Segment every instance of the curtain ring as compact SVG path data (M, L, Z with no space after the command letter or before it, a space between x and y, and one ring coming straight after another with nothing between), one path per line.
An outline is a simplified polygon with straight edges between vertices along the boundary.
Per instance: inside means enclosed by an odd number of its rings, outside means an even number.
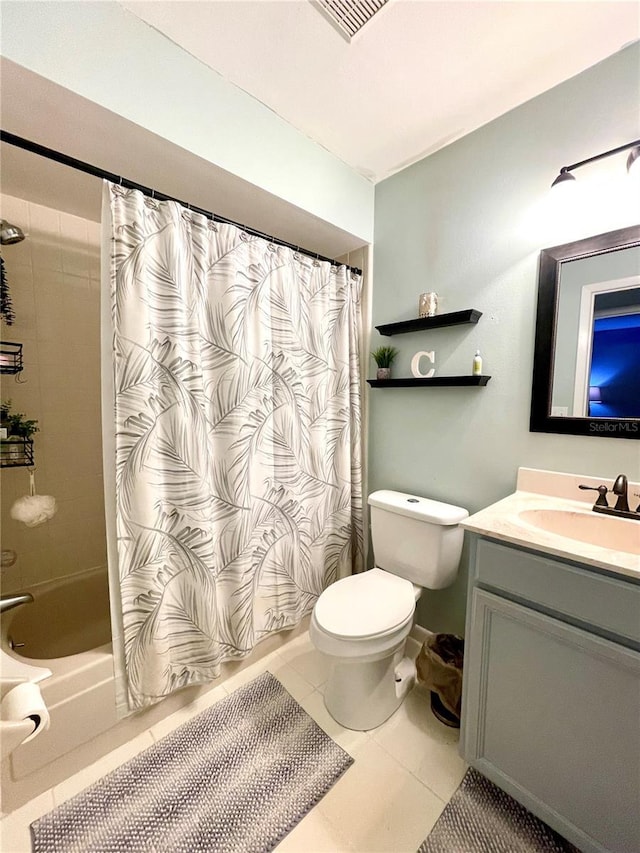
M208 220L208 229L214 232L218 232L218 229L213 218L212 218Z
M152 209L158 209L158 204L155 199L155 191L153 188L151 191L151 196L145 196L144 202L146 206Z

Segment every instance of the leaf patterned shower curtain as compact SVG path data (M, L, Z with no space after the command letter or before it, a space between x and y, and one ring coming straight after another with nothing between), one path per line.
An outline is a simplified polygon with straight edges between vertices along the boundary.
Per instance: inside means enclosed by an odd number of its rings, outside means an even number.
M362 569L362 495L359 352L361 279L344 267L317 261L226 224L213 223L174 202L157 202L136 191L105 183L104 229L109 238L107 304L103 314L103 358L107 405L105 411L105 460L113 469L112 484L109 558L115 657L121 664L119 702L122 713L151 705L178 688L215 679L223 661L245 656L267 634L297 625L325 587L335 579Z

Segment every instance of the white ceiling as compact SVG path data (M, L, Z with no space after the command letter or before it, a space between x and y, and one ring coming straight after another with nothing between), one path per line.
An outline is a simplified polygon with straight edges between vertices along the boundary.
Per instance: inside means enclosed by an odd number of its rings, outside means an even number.
M491 2L478 0L390 0L349 44L308 0L125 0L120 4L271 109L288 122L373 181L381 180L611 55L640 36L640 4L634 1L554 0Z

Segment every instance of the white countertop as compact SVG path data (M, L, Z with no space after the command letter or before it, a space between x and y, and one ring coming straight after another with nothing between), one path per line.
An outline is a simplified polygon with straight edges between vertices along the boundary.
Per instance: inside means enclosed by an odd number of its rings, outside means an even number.
M582 493L590 496L587 500L570 500L565 495L573 493L574 484L578 481L589 485L603 481L597 478L551 472L536 472L532 469L519 469L518 486L524 485L541 491L526 491L520 488L513 494L472 515L462 523L463 527L472 532L560 557L576 561L640 580L640 521L615 518L616 524L633 525L628 531L634 542L637 528L637 553L605 547L575 538L550 532L520 519L520 513L530 510L564 510L589 515L594 501L593 493ZM608 516L593 513L594 518L602 519ZM538 475L552 474L548 479L541 476L532 477L534 473ZM556 494L542 494L545 489Z

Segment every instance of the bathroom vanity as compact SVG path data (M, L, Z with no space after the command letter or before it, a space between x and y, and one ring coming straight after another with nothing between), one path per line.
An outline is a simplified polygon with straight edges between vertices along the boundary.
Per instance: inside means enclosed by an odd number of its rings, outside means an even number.
M637 853L640 849L640 522L606 524L590 513L590 504L565 497L589 478L552 474L553 487L521 468L517 493L473 516L463 525L472 533L466 639L461 750L465 760L586 853ZM525 492L534 483L540 492ZM595 519L594 536L588 522Z

